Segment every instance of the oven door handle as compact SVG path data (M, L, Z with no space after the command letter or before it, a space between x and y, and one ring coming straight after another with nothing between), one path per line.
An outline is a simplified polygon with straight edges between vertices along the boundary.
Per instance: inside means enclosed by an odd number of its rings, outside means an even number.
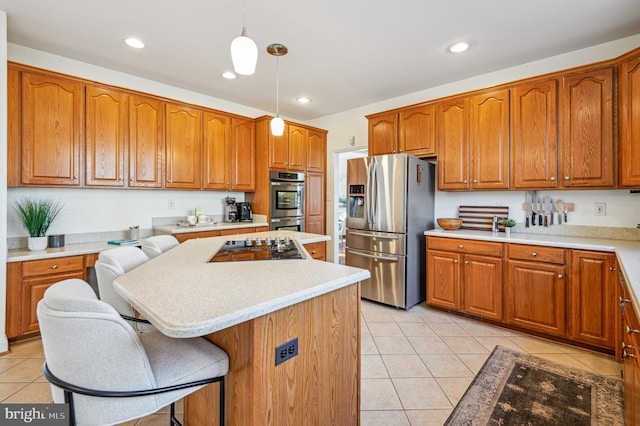
M352 249L348 249L348 251L352 254L359 256L375 259L391 261L397 262L400 259L396 256L382 255L373 255L363 252Z

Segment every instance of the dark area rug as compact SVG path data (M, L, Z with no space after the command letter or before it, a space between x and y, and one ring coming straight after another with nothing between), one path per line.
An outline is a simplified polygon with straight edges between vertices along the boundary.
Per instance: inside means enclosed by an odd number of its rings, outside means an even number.
M522 353L497 345L445 423L450 426L468 425L479 426L492 425L554 426L558 425L575 426L615 426L624 424L623 395L623 385L621 381L554 363L537 357Z

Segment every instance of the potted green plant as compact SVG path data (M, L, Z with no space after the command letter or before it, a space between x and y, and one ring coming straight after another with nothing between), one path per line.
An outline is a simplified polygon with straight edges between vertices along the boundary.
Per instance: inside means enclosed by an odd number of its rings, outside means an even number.
M43 250L47 248L47 241L46 232L59 215L63 207L60 203L52 200L26 197L16 201L14 207L22 226L29 232L28 247L31 250Z
M511 228L515 226L517 224L516 223L515 219L509 218L503 218L500 223L504 227L506 236L510 236Z

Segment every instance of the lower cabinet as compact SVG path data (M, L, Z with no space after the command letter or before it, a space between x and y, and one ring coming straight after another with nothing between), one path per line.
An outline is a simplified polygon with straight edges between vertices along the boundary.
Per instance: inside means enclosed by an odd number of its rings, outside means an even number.
M636 312L628 297L628 291L622 275L620 275L620 288L621 294L620 301L621 323L621 356L623 363L624 395L625 409L625 419L627 425L635 425L640 423L640 361L638 357L640 356L640 323Z
M39 328L36 310L38 302L41 300L46 289L55 283L70 278L86 279L86 265L85 256L72 256L60 258L7 263L7 338L12 339L37 335Z
M433 305L496 320L502 320L503 314L502 243L497 243L445 238L429 237L427 255L427 303Z
M325 261L326 259L326 242L318 242L314 243L305 244L304 247L313 259Z
M187 240L197 238L205 238L212 237L233 235L250 233L268 231L268 227L267 226L263 227L259 227L239 228L228 229L214 230L198 231L183 233L174 234L174 237L181 243Z

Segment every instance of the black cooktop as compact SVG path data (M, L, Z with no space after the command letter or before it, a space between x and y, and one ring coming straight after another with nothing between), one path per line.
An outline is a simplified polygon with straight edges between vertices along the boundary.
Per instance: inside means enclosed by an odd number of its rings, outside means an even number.
M304 259L305 257L295 241L288 238L284 239L277 238L277 239L248 238L244 240L228 240L209 260L209 262L251 261L256 260L275 260L298 259Z

